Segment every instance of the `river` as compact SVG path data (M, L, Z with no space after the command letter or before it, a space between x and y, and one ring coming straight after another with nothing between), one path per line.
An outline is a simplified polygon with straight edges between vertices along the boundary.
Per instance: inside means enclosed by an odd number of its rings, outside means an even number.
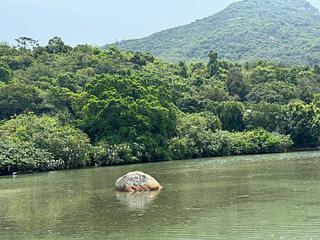
M295 153L215 158L165 162L80 170L5 177L0 178L0 238L8 240L31 239L39 240L56 239L61 240L78 239L89 240L112 239L169 239L173 240L184 239L320 239L320 152L301 152ZM155 177L165 188L159 193L137 193L133 194L117 193L113 190L116 179L127 172L136 170L144 171Z

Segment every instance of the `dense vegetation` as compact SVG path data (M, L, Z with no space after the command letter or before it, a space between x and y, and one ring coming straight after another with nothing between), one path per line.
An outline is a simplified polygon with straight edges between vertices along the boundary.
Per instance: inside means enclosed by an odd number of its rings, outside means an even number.
M164 59L176 62L180 60L205 60L210 49L214 49L220 56L230 60L243 61L253 61L261 58L286 64L308 64L312 65L320 63L320 31L320 12L304 0L244 0L235 3L215 15L199 20L187 25L163 31L141 39L122 41L116 44L120 49L149 52Z
M208 63L166 63L150 55L136 52L122 52L114 47L106 50L86 45L80 45L73 48L66 45L60 38L54 37L45 47L39 46L31 39L20 37L18 46L12 47L6 44L0 44L0 173L27 172L77 168L175 159L246 154L282 152L292 147L317 147L320 143L320 66L287 67L262 61L243 65L218 59L217 53L210 52Z

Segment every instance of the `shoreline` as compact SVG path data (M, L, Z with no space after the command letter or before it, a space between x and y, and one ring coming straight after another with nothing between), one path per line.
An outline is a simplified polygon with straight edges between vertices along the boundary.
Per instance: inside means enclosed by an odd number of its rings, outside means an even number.
M320 147L315 147L311 148L310 146L310 148L306 147L307 148L293 148L289 149L288 153L289 152L298 152L313 151L320 151Z
M266 155L283 154L288 153L311 152L315 152L320 151L320 147L316 147L314 148L292 148L285 152L264 153L248 154L229 155L225 156L221 156L203 157L186 159L172 160L161 160L146 162L127 163L121 164L117 164L105 166L87 166L82 168L66 169L60 169L48 171L43 171L25 172L9 174L0 175L0 177L6 177L11 176L16 177L20 175L27 175L43 173L56 172L69 171L82 170L98 168L119 167L121 166L136 165L148 164L165 162L176 161L193 160L204 159L221 158L228 157L247 156Z

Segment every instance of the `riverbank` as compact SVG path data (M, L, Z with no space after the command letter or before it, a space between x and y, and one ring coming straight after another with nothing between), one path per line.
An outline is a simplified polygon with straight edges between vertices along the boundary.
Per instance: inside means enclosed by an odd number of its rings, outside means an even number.
M11 173L7 172L6 174L0 174L2 176L9 176L11 175L16 176L22 174L31 174L49 172L54 171L68 171L84 169L89 169L100 168L116 166L142 165L143 165L147 163L156 163L172 161L181 161L186 159L178 159L174 160L164 159L165 160L160 160L149 162L137 162L125 163L121 163L110 165L90 165L82 167L76 168L57 168L48 170L38 169L40 170L28 171L13 172ZM283 152L265 153L246 154L228 155L215 156L207 157L201 157L197 158L187 159L189 161L197 160L197 159L201 160L206 159L216 159L228 157L255 157L259 155L264 156L266 156L270 154L274 155L275 154L294 153L315 152L319 151L320 153L320 148L292 148L287 151Z
M263 129L239 132L228 132L213 128L211 121L201 125L194 124L189 128L178 129L175 137L165 139L164 145L160 148L156 145L151 148L150 144L135 143L111 144L104 140L94 144L84 132L71 125L64 124L59 118L45 115L39 117L33 113L20 115L7 121L0 125L0 175L8 175L16 173L40 172L82 168L96 166L106 166L145 162L151 162L165 160L172 160L222 156L252 154L286 152L293 144L289 136L269 132ZM215 121L216 117L211 115L208 119ZM154 138L150 138L148 142L152 142Z
M300 152L315 151L320 151L320 147L316 147L310 148L312 147L299 148L293 147L288 150L291 152Z

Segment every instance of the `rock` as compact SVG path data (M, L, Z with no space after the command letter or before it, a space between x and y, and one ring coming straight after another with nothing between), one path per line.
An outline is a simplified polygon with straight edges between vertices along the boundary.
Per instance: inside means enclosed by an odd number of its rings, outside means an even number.
M116 190L122 192L130 192L141 191L139 192L146 191L157 191L162 189L162 187L154 178L149 175L142 172L136 171L134 172L130 172L123 176L118 179L115 184Z

